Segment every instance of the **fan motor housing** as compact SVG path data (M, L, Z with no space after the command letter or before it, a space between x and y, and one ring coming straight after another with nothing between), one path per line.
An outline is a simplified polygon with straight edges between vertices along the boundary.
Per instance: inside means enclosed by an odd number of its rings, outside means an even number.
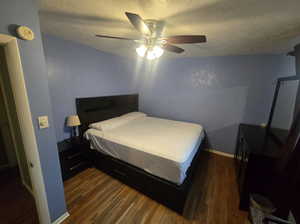
M144 20L144 21L149 28L151 32L151 37L156 38L154 37L159 37L161 34L164 27L164 22L162 21L151 19L146 19L148 20Z

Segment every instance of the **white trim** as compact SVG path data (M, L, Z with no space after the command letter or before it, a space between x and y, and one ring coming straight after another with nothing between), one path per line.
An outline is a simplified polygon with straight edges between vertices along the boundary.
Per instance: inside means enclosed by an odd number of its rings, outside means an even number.
M22 182L22 183L25 188L30 192L33 197L34 197L34 194L32 190L28 185L28 183L27 185L23 179Z
M51 223L53 224L60 224L61 223L71 215L67 212L65 213L54 221L54 222Z
M223 152L213 149L206 149L204 150L218 155L219 155L231 158L234 158L234 154L227 153Z
M13 151L16 157L16 162L17 164L12 164L12 161L9 161L9 165L11 166L11 164L16 166L18 164L18 168L21 178L21 179L23 183L25 178L24 171L21 165L21 161L19 153L20 149L17 147L21 147L17 144L16 137L15 128L12 121L10 108L9 106L7 93L5 91L5 84L6 84L10 85L4 81L4 77L0 77L0 89L2 93L4 101L4 105L8 121L8 128L12 139L13 145Z
M0 34L0 45L4 47L5 55L7 63L8 73L16 107L20 128L21 133L25 151L26 157L29 163L34 164L29 169L32 186L35 200L40 223L43 224L47 224L51 223L47 199L41 166L36 138L30 109L26 86L23 72L18 44L17 40L15 37L3 34Z

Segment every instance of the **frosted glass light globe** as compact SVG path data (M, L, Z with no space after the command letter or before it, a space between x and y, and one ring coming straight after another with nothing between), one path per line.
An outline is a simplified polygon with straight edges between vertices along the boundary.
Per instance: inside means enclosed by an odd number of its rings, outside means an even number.
M139 56L144 57L147 50L147 48L143 45L139 46L141 47L136 48L136 51Z

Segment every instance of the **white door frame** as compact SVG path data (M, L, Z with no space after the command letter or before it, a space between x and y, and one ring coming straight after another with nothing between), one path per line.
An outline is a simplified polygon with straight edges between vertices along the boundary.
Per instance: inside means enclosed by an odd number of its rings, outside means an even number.
M20 151L16 138L16 134L15 127L14 127L11 115L11 109L9 106L9 101L4 89L5 85L5 82L3 77L0 77L0 91L3 97L3 105L6 112L8 123L8 130L6 130L11 136L12 141L13 145L12 146L13 150L12 151L16 158L16 163L12 165L17 165L18 163L18 168L21 178L23 184L32 195L33 193L31 189L25 181L24 172L21 165L21 159L19 153L19 149ZM10 167L11 165L11 160L12 159L8 158L9 162L9 164L5 167ZM9 157L8 152L6 151L8 157ZM28 166L28 170L29 172L29 168ZM0 46L1 48L1 44Z
M4 47L5 55L8 67L9 78L13 93L14 98L21 132L26 156L28 161L29 167L29 171L32 184L33 193L35 200L40 222L42 224L47 224L51 223L47 199L41 166L38 149L29 103L21 60L17 40L15 37L3 34L0 34L0 45Z

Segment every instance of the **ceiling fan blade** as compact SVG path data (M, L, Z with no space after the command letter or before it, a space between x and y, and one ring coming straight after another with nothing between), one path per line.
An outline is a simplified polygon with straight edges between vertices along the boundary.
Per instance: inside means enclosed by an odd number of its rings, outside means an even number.
M176 35L178 36L173 36L162 38L163 39L167 41L168 43L175 44L181 44L198 43L203 43L207 41L206 36L202 35Z
M134 42L135 39L120 37L113 36L103 35L98 35L97 33L96 37L105 38L115 39L126 40L133 40Z
M134 27L143 34L148 35L152 34L151 33L150 29L149 28L140 16L137 14L126 12L125 13L126 15L129 20Z
M168 51L176 53L180 53L184 52L184 49L181 48L173 45L168 44L164 44L162 47L163 49Z

